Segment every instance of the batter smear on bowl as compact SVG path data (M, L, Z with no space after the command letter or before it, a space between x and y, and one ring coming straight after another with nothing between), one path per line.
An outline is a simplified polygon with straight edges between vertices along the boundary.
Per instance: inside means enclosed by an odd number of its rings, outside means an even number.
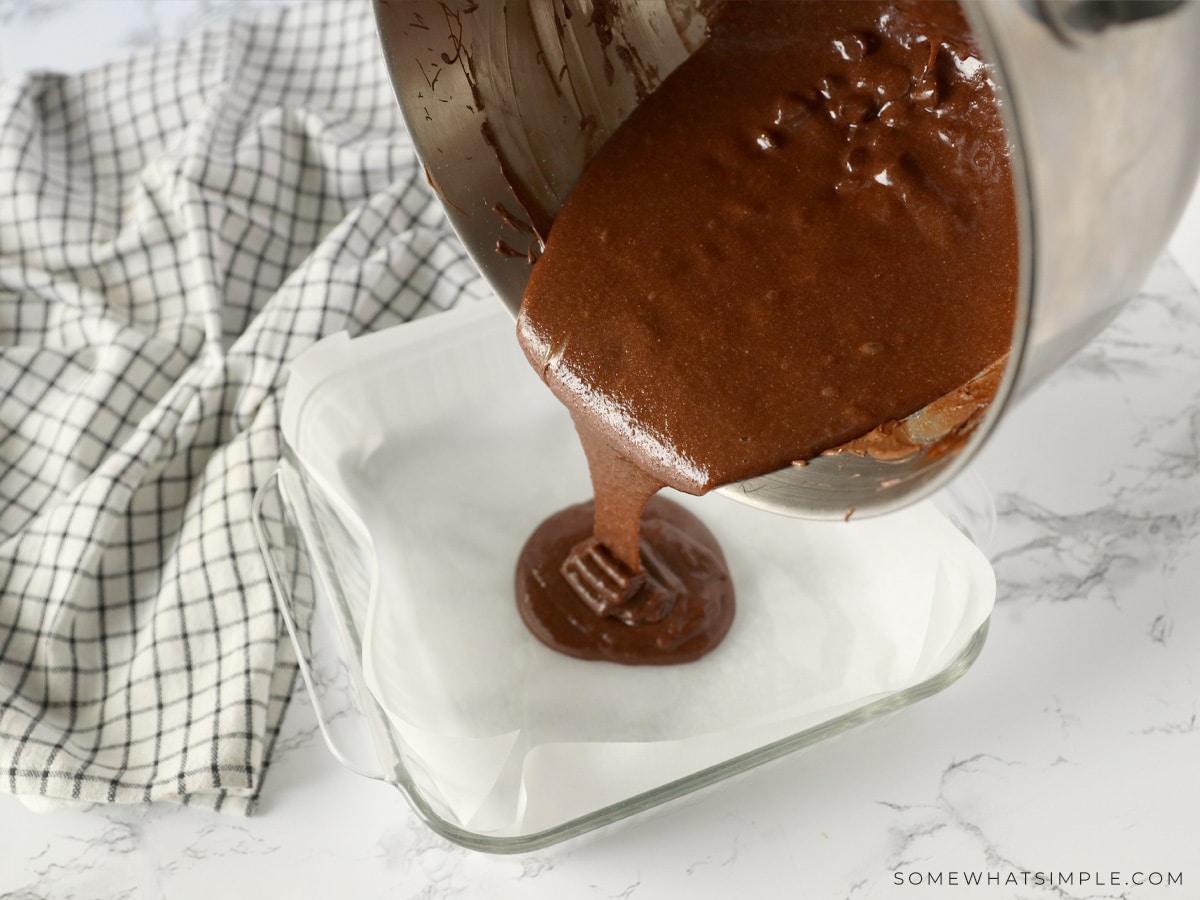
M518 318L518 337L532 365L571 412L588 458L596 500L548 518L531 537L518 562L515 588L522 616L539 640L567 654L629 663L670 663L695 659L717 646L733 621L734 593L720 549L699 520L654 494L665 485L694 495L806 459L915 412L973 378L1009 351L1017 290L1017 224L1007 145L991 82L957 4L938 2L758 2L723 3L709 17L709 40L634 111L592 161L553 224L544 254L533 269Z

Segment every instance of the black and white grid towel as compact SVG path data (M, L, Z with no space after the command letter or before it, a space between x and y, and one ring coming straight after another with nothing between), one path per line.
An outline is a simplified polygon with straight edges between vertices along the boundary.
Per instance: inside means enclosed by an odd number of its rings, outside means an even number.
M251 498L280 456L279 399L287 362L323 335L379 329L487 292L448 228L405 135L386 75L367 0L281 8L80 76L31 75L0 85L0 788L45 799L122 802L168 799L248 812L256 797L293 680L293 668L250 523Z

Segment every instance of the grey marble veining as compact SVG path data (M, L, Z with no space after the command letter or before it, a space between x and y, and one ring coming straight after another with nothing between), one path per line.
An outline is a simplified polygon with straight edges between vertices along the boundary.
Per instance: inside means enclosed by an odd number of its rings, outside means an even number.
M1000 589L988 644L974 668L950 690L896 717L741 777L735 783L566 845L518 857L485 857L448 845L421 824L396 791L341 770L323 746L308 698L298 693L289 711L257 817L243 820L172 806L79 809L39 815L0 795L0 898L249 897L580 897L617 898L774 896L815 897L1171 898L1200 895L1200 724L1200 295L1170 258L1162 259L1137 297L1107 331L1012 412L973 468L994 493L999 523L990 548ZM78 70L180 34L245 7L236 0L0 0L0 76L40 67ZM951 872L1183 872L1182 888L1114 884L1030 885L995 890L896 885L896 874ZM325 700L336 713L347 704L336 692Z

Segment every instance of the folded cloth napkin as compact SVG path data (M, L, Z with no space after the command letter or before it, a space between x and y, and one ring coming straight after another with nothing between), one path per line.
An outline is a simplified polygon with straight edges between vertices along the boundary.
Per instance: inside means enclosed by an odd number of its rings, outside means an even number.
M322 2L277 9L79 76L30 75L0 85L0 787L19 795L54 800L137 802L167 799L244 813L253 807L293 682L294 667L252 531L251 500L280 457L279 395L288 360L325 334L379 329L488 293L445 222L395 108L368 2Z

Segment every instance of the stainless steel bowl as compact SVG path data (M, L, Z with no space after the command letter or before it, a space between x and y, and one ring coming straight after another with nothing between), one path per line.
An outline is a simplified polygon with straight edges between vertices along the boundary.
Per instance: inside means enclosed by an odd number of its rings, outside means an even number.
M968 463L1010 407L1107 325L1140 284L1174 228L1200 167L1200 0L1040 0L981 0L964 5L979 44L992 65L1012 146L1020 232L1020 286L1012 355L995 400L970 438L945 454L920 454L892 461L852 456L825 457L720 488L723 493L755 506L813 518L875 515L907 505L943 486ZM428 176L460 238L502 302L516 315L535 249L586 164L626 115L704 40L703 0L375 0L381 39L397 97Z

